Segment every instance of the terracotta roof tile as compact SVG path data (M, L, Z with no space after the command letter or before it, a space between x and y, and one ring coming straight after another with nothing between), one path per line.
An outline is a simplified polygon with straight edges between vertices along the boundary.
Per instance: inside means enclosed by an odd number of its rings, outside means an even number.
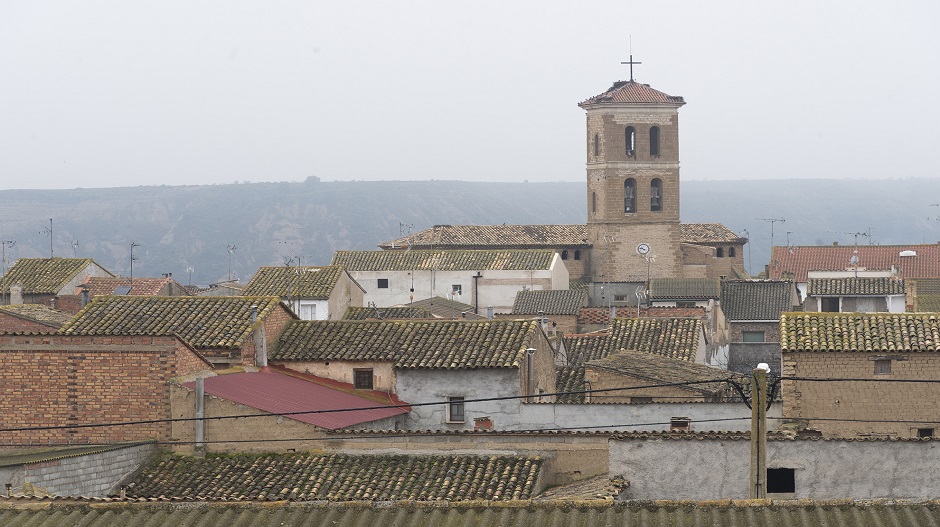
M749 378L745 375L687 361L646 353L627 351L621 351L604 358L590 361L585 365L585 369L599 369L639 378L652 383L675 383L691 381L707 381L717 379L733 379L741 383L749 383ZM724 400L732 400L736 393L725 381L687 386L682 388L713 397L718 397Z
M329 299L333 289L344 271L342 267L336 266L315 267L307 266L299 267L272 266L261 267L244 288L241 294L247 296L264 296L293 297L308 299L323 300Z
M0 311L17 317L49 326L52 329L58 329L72 319L72 314L50 308L44 305L35 304L0 305Z
M863 314L859 313L786 313L781 318L781 349L785 352L816 351L827 352L843 351L850 352L929 352L940 351L940 314L884 313Z
M281 304L278 297L152 297L130 296L102 296L94 299L87 305L67 324L58 331L61 335L177 335L193 348L238 348L251 333L256 323L252 322L252 305L258 306L258 319L262 320Z
M722 224L718 223L683 223L680 225L681 231L680 238L683 243L704 244L742 244L747 242L746 238L740 236Z
M584 391L584 379L585 369L583 365L580 366L556 366L556 393ZM556 403L561 404L580 404L585 402L585 398L583 393L556 396Z
M915 244L913 245L861 245L857 247L860 269L887 271L896 268L900 270L899 276L904 279L921 278L940 278L940 244ZM797 282L806 282L808 271L836 271L852 269L850 262L856 248L849 245L815 246L773 247L770 269L770 278L790 277ZM917 256L899 256L903 251L913 251Z
M433 319L435 318L429 310L419 308L398 306L394 307L348 307L343 319L346 320L392 320L415 319Z
M670 307L653 307L639 310L639 317L666 318L678 318L696 317L700 318L705 317L706 312L704 307L692 307L688 308ZM610 318L609 313L609 309L605 307L582 307L579 312L578 324L590 325L605 324L609 323ZM634 318L638 316L636 307L616 307L615 318Z
M205 392L216 397L268 412L275 413L326 411L322 413L304 413L285 416L287 418L332 430L354 426L406 413L409 409L392 407L384 408L372 408L378 406L375 401L286 374L271 370L254 372L244 372L206 377L204 381ZM348 408L371 408L366 410L337 412L329 411ZM195 381L184 385L195 389Z
M707 300L720 298L720 280L703 278L663 278L650 280L650 298L655 301L670 300Z
M459 455L434 456L322 454L299 453L295 454L208 454L203 458L163 455L142 469L129 486L129 496L144 498L171 496L181 499L217 500L298 501L328 500L332 501L447 500L491 500L496 501L529 499L535 490L542 461L539 457Z
M905 294L905 286L904 281L888 277L874 278L859 278L852 277L848 278L809 278L807 292L808 296L874 296L901 295Z
M567 351L569 365L582 365L592 360L602 359L621 350L630 350L659 355L694 362L700 341L703 337L703 326L701 320L694 318L642 318L638 319L616 319L612 325L609 333L598 335L577 335L564 338L564 344Z
M587 305L587 295L585 291L570 290L539 290L521 291L517 293L511 314L518 315L535 315L542 311L547 315L577 315L580 308Z
M131 287L131 279L126 277L88 277L83 284L87 289L92 297L113 294L118 287ZM186 288L171 278L134 278L133 282L133 286L127 294L138 296L155 296L164 294L164 288L171 283L176 283L180 289L186 291Z
M554 251L540 250L437 250L433 251L413 250L411 251L338 251L334 253L333 264L344 266L350 271L399 271L422 270L456 271L461 270L545 270L549 269L555 255Z
M57 257L52 259L36 258L19 258L0 280L0 290L8 291L11 285L22 285L24 294L53 294L57 293L91 264L98 265L90 258L61 258Z
M432 315L438 318L449 319L485 319L485 316L476 314L472 305L449 299L442 297L432 297L414 301L406 306L410 307L430 310Z
M605 92L578 103L582 107L600 104L632 103L639 104L663 104L676 107L686 104L681 96L672 96L660 91L653 89L648 85L632 81L617 81Z
M720 303L723 312L729 321L777 321L783 311L793 311L792 282L788 281L758 280L727 280L722 282L722 287Z
M536 321L514 321L498 320L476 321L295 321L282 333L271 355L271 361L318 361L335 360L392 362L396 368L434 368L451 369L474 368L519 368L531 336L538 330Z

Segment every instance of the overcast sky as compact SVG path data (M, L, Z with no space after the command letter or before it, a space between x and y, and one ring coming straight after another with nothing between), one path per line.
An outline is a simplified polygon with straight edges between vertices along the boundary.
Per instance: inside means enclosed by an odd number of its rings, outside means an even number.
M0 0L0 189L231 183L235 181L300 181L313 174L324 180L369 180L580 181L584 179L584 114L576 103L606 90L615 80L626 79L631 34L636 80L687 100L679 115L683 179L876 178L938 177L937 144L940 139L940 70L935 63L940 44L940 1L757 1L474 2L416 1L74 1Z

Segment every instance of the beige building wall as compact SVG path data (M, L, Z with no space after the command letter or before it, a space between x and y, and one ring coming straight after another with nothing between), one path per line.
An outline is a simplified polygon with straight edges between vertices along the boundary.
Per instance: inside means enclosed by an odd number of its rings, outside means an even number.
M615 391L589 395L591 403L634 403L687 402L701 402L706 401L706 397L699 392L679 387L660 387L634 390ZM597 390L602 389L628 388L658 384L656 382L589 366L585 370L585 380L591 383L591 389ZM716 370L716 374L720 374L721 370Z
M350 384L354 384L354 370L359 369L373 369L373 390L394 393L396 380L395 373L391 362L355 361L276 361L277 364L292 370Z

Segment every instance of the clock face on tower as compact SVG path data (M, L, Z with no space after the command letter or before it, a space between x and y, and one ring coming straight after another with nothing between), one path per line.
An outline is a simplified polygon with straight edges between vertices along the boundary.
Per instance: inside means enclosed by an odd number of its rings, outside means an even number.
M636 247L636 251L639 255L643 256L647 255L650 251L650 247L649 245L645 243L641 243Z

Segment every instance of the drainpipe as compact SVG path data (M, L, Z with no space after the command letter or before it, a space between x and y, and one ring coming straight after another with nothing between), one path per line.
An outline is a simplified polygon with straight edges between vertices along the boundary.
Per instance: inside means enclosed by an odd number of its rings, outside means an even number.
M204 398L205 400L204 378L201 377L196 379L196 410L195 415L196 419L195 442L195 454L198 456L203 456L205 452L204 438L205 434L205 423L204 419L205 415Z
M475 275L472 276L473 280L473 286L474 308L474 313L479 315L479 308L478 310L479 302L479 288L478 279L482 278L482 274L479 270Z

